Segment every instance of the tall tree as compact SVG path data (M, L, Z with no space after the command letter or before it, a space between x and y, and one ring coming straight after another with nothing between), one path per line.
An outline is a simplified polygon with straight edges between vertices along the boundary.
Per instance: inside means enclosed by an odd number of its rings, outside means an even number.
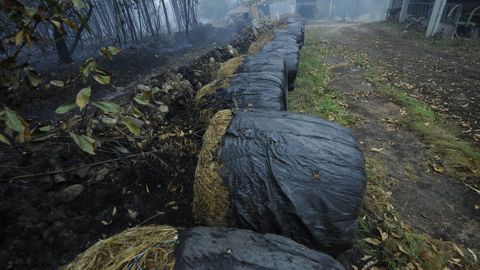
M145 1L146 0L141 0L141 1L143 8L146 19L147 26L148 26L152 35L155 35L155 32L153 27L152 22L147 5Z
M60 62L64 64L70 63L74 62L71 56L70 51L66 42L65 37L65 32L60 30L55 26L53 26L53 35L54 41L59 58Z
M164 13L166 23L167 27L168 33L171 34L171 30L168 14L167 9L165 3L165 1L163 0L161 0L162 5Z

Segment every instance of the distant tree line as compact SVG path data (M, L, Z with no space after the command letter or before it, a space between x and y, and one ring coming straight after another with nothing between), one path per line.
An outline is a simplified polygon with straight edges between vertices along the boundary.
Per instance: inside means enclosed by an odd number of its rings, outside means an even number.
M29 54L39 57L34 49L51 46L56 49L61 63L73 63L72 55L80 45L90 50L99 50L101 54L110 59L121 51L118 47L125 47L129 44L164 37L177 32L187 33L199 25L197 17L197 0L0 0L0 85L3 91L10 92L20 88L37 89L42 86L62 88L76 81L80 82L81 88L74 101L59 107L55 112L64 114L76 109L80 109L82 117L76 115L68 120L85 117L88 107L96 107L106 113L120 117L121 107L113 102L90 102L91 86L93 81L106 85L110 83L111 74L100 67L95 58L87 58L80 67L78 75L65 81L54 79L47 82L29 63ZM30 123L13 110L5 106L0 109L0 142L10 144L14 141L20 143L30 140L35 129L30 129ZM82 127L67 126L61 130L70 135L75 143L85 152L93 154L96 142ZM130 130L138 130L136 124L122 116L123 122Z
M32 41L47 43L50 37L55 45L61 63L72 63L72 55L78 46L93 46L98 48L105 45L115 45L119 47L124 47L131 42L138 43L150 38L165 36L177 32L183 32L187 33L198 26L197 11L197 0L46 0L42 1L24 0L0 0L0 34L3 50L8 50L8 46L15 43L13 37L24 29L29 32L24 38L33 37ZM23 18L31 18L31 25L24 25L16 19ZM29 27L35 27L34 31L29 31Z

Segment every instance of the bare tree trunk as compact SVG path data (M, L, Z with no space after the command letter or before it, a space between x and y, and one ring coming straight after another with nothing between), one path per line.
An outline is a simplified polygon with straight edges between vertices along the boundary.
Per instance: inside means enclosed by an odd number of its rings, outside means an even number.
M120 33L124 34L123 35L124 41L126 45L126 37L125 30L123 26L123 24L121 20L121 14L117 3L116 0L112 0L111 3L112 3L112 7L115 18L115 23L116 29L117 39L119 46L122 46L122 40L120 36Z
M183 24L182 15L180 10L180 6L179 5L178 0L171 0L171 2L174 12L175 16L175 20L178 28L178 31L183 31Z
M97 38L97 42L99 42L98 46L99 45L103 43L103 30L97 14L95 13L93 13L92 17L92 21L95 25L96 29L98 33L95 33L95 35Z
M82 0L89 6L79 13L72 8L68 11L67 15L77 26L77 31L69 28L61 29L54 27L53 32L47 23L47 30L50 35L53 33L54 42L61 62L66 63L72 62L72 54L81 47L88 50L93 47L109 45L113 43L123 47L132 41L137 42L144 40L145 36L154 36L160 34L172 34L176 31L184 32L187 34L198 26L196 3L199 0L111 0L107 1L103 0ZM89 26L84 25L78 22L89 21ZM89 29L90 26L91 31L85 31L85 28ZM173 14L169 13L171 10Z
M141 2L143 6L144 11L147 23L148 26L152 35L155 35L155 32L152 23L150 15L148 11L148 9L145 0L141 0Z
M188 35L189 29L190 17L189 15L188 0L183 0L184 10L185 27L185 33L187 33Z
M59 32L55 25L51 25L53 26L53 35L56 47L60 62L64 64L72 63L73 61L69 52L69 50L63 34Z
M161 13L157 11L161 10L160 9L160 6L157 7L154 1L150 1L151 5L152 6L150 10L153 10L154 12L155 25L157 26L156 33L158 34L161 30L162 32L162 27L163 21L162 23ZM160 5L160 3L158 4Z
M136 29L131 15L130 9L130 5L124 0L123 1L123 6L126 14L126 18L127 18L130 30L131 37L134 42L137 42L138 38L136 33Z
M195 5L194 1L190 0L190 11L191 21L193 24L193 28L198 28L198 23L196 11Z
M84 21L86 22L81 24L76 33L75 39L74 40L69 50L69 54L72 55L74 52L78 44L81 39L83 30L85 29L85 24L89 22L93 11L93 5L89 4L89 9L84 19Z
M135 2L137 3L137 16L139 27L140 39L143 40L143 34L142 19L141 21L142 16L141 7L139 2Z
M107 32L109 37L111 37L112 36L114 31L112 29L112 23L108 14L110 14L110 12L108 12L106 6L104 6L105 2L101 2L97 4L98 10L99 8L98 14L102 23L105 28Z
M168 14L164 0L161 0L162 5L163 9L166 22L167 28L169 35L171 35L171 28L168 16Z

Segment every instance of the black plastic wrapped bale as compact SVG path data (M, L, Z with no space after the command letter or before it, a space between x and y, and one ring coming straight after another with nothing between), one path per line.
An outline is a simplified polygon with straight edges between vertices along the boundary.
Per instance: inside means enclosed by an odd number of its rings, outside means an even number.
M259 54L252 55L245 57L244 61L237 69L237 73L245 73L268 72L275 73L277 77L283 81L286 86L288 85L287 67L284 58L285 58L283 54L277 52L269 53L264 53L260 52Z
M358 215L361 207L366 185L366 180L363 156L350 130L333 123L311 116L286 112L248 110L246 111L220 111L214 116L204 137L204 142L200 155L195 177L193 210L195 221L200 224L225 226L249 229L257 232L279 234L289 237L302 244L336 254L351 247L355 239Z
M296 37L298 45L301 47L303 46L305 37L305 26L303 23L299 22L291 22L293 23L289 23L287 27L287 30Z
M283 81L277 77L275 73L267 72L259 72L255 73L239 73L234 76L231 81L230 86L223 91L217 91L216 96L216 110L235 108L254 108L268 110L274 110L283 111L287 110L287 91L285 91L286 87Z
M238 109L253 108L269 110L287 111L287 93L285 84L275 73L267 72L258 72L256 73L243 73L235 74L229 81L228 86L222 86L221 84L217 87L214 86L215 91L205 88L207 92L204 93L204 89L200 90L197 96L197 107L200 112L200 117L202 122L207 122L218 110L240 108Z
M264 235L244 230L220 228L196 228L185 230L178 230L169 226L152 225L131 228L107 239L101 240L79 255L69 264L59 268L63 270L122 270L127 269L136 270L147 269L176 270L201 270L234 269L254 270L261 269L281 270L296 269L343 269L341 265L329 256L310 249L282 236L272 235Z
M291 32L287 30L278 29L274 31L274 39L273 37L272 41L283 41L288 43L291 44L299 45L297 39Z
M273 53L281 55L284 59L286 64L288 83L288 90L293 91L295 88L295 83L298 72L299 58L299 49L298 45L290 43L279 41L273 41L263 47L262 52L263 54L268 55Z
M235 270L344 270L343 266L328 255L312 250L285 237L271 234L264 235L245 230L222 228L213 228L199 227L184 231L180 236L180 243L177 247L175 252L176 256L176 270L219 270L224 269Z

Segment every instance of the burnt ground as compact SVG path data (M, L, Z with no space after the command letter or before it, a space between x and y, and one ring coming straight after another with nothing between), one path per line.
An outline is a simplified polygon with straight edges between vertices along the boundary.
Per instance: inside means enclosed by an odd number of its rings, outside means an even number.
M323 37L327 38L332 43L346 47L359 53L365 53L379 62L389 70L388 77L394 79L396 85L417 96L428 103L440 114L460 123L464 130L465 135L475 142L480 147L480 90L480 46L477 41L469 42L433 41L433 43L424 39L423 32L405 31L401 25L390 23L373 23L369 24L349 23L326 23L321 28Z
M121 85L142 83L163 89L157 100L167 103L170 111L165 115L158 115L157 109L146 106L137 107L148 121L148 132L135 137L129 136L127 130L103 129L96 130L95 139L102 144L94 156L82 153L65 132L48 139L17 145L13 147L0 146L0 264L2 269L55 269L67 263L97 241L111 236L130 227L149 224L165 224L180 227L192 226L191 202L193 195L193 183L198 153L205 127L200 126L194 106L195 90L215 78L217 65L233 57L231 47L222 46L212 39L210 44L163 56L167 61L158 60L147 51L139 52L126 51L111 67L114 74L114 84ZM58 97L58 92L41 93L38 103L21 105L22 112L31 112L33 120L51 119L55 116L49 111L42 111L40 107L48 105L45 109L51 110L53 105L69 98L75 91L69 90ZM252 32L247 30L238 34L231 44L236 51L245 53L253 39ZM128 90L116 99L127 107L136 88ZM24 103L32 97L24 97ZM169 70L162 74L159 70ZM229 44L222 39L223 45Z
M63 65L57 63L57 57L54 50L39 59L35 58L30 61L32 65L42 76L45 83L53 79L66 81L70 78L77 78L82 61L89 57L95 57L101 67L112 74L111 85L105 86L92 81L92 100L115 98L134 90L133 83L137 83L148 74L157 74L191 64L198 57L205 54L214 48L224 46L232 42L242 29L240 25L231 25L221 28L215 28L208 24L193 31L187 37L182 33L165 40L155 39L147 40L140 44L131 44L125 48L122 48L122 52L111 60L99 55L98 50L92 50L98 52L78 52L75 56L75 63ZM76 93L86 85L78 81L62 88L51 87L46 83L33 91L29 89L13 92L1 91L0 96L0 104L5 104L18 112L25 118L34 122L61 118L54 112L57 107L75 100Z
M368 82L365 70L348 61L348 56L332 55L323 59L331 77L328 88L339 92L346 97L347 110L354 120L353 131L359 142L366 158L381 164L385 171L386 192L391 195L392 204L400 214L403 221L418 231L426 233L438 239L456 242L475 249L480 249L480 236L477 232L480 228L480 194L467 186L458 179L437 173L428 166L430 147L423 141L421 136L395 123L401 116L403 109L376 90L374 86ZM478 99L480 95L476 87L480 82L480 73L467 71L478 69L480 64L477 51L466 54L454 49L440 48L411 39L402 38L403 33L392 26L384 23L366 24L328 23L314 23L308 26L307 34L318 37L332 47L340 45L357 53L364 53L378 61L385 63L389 70L398 76L391 80L397 84L415 84L411 91L449 116L463 123L468 123L474 129L478 129L479 113ZM450 73L451 69L456 69L459 73Z

